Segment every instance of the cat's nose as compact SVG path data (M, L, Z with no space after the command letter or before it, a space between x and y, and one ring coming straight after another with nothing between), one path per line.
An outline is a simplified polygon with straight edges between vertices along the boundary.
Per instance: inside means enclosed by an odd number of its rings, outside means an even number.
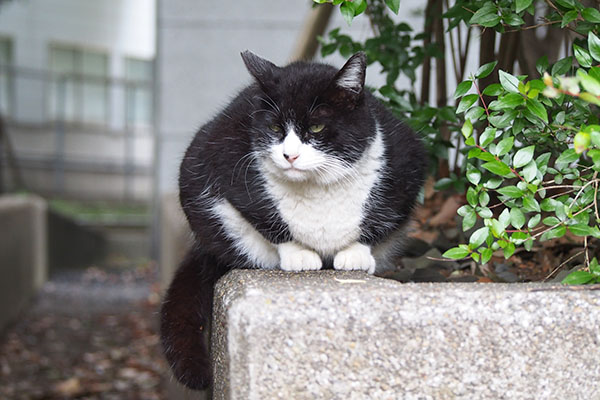
M286 160L291 164L300 156L298 155L289 155L284 153L283 155Z

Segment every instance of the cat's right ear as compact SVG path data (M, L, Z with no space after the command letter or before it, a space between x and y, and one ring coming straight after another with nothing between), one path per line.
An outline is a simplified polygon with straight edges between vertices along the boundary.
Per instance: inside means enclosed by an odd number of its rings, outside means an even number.
M261 87L265 90L276 83L276 77L279 67L267 60L262 58L247 50L241 53L241 56L250 74L257 80Z

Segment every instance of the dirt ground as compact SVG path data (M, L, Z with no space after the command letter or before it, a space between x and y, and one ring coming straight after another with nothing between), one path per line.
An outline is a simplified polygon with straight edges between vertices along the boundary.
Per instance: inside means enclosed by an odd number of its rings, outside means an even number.
M53 275L34 301L32 306L16 324L3 333L0 339L0 400L82 399L166 399L167 366L162 357L157 333L159 298L155 267L147 263L123 270L109 270L92 267L82 270L61 271Z

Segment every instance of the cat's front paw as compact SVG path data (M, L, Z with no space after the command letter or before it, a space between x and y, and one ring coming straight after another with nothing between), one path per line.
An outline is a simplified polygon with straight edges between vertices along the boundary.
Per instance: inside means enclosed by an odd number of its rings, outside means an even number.
M333 265L336 270L362 270L372 274L375 272L375 260L371 253L370 247L359 243L354 243L345 249L337 253L334 259Z
M315 252L293 242L278 244L278 251L280 258L280 266L283 271L294 271L319 270L322 266L322 261L319 255Z

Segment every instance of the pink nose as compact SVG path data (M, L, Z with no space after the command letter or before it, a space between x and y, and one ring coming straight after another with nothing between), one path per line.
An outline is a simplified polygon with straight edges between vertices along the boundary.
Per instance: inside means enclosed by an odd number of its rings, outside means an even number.
M298 155L290 156L290 155L284 153L284 158L291 164L300 156Z

